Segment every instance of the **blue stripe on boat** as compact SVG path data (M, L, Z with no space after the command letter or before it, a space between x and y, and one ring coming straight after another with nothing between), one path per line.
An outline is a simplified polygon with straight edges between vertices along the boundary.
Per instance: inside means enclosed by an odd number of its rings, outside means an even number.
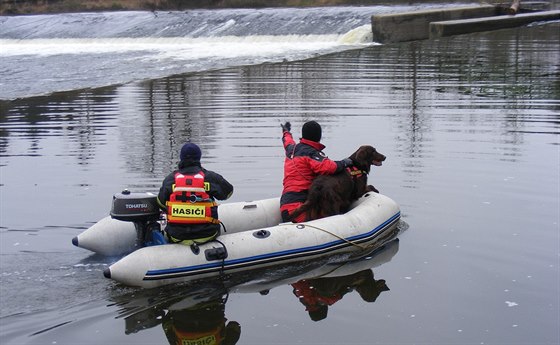
M266 260L298 254L301 256L309 255L315 252L328 249L332 249L337 246L343 245L351 245L345 241L362 242L375 234L400 218L400 211L383 223L371 231L363 234L352 236L344 240L338 240L319 245L288 250L230 260L220 261L194 266L190 266L175 268L155 270L147 271L143 280L156 280L181 277L181 276L192 275L199 271L206 271L211 272L212 270L223 269L230 266Z

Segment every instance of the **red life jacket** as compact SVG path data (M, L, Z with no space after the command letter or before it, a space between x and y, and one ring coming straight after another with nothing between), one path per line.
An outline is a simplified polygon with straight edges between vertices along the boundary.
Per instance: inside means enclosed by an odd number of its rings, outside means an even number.
M205 182L205 176L203 170L193 175L184 175L179 172L175 174L175 183L172 187L172 193L168 202L166 202L167 210L167 219L168 223L177 224L200 224L211 223L218 224L219 220L211 216L216 213L217 203L207 194L209 184Z

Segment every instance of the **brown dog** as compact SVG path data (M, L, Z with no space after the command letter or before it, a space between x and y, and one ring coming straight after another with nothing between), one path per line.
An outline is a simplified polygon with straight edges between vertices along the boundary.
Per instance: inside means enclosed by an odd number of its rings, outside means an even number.
M374 147L367 145L363 145L349 157L353 162L353 168L346 168L344 171L334 175L321 175L315 178L309 190L307 198L305 203L293 212L292 219L303 213L307 214L306 220L311 220L343 213L347 212L352 202L357 199L365 193L371 191L378 193L379 192L373 185L367 185L367 176L370 171L371 165L381 166L386 157L382 154L376 151Z

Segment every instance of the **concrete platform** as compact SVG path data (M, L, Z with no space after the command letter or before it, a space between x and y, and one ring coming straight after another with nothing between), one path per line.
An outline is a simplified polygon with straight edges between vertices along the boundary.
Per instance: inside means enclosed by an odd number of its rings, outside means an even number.
M467 19L437 22L433 22L429 24L430 38L434 38L469 33L516 27L528 24L534 22L543 21L560 20L560 10L557 11L549 11L512 15L507 15L484 18Z
M472 32L487 31L525 25L532 22L541 21L558 20L558 11L532 11L515 15L504 15L504 7L491 5L472 6L390 14L376 15L371 17L373 38L373 42L386 43L410 41L441 37Z
M397 13L393 14L374 15L371 19L372 23L373 39L374 42L385 43L420 40L429 38L430 31L429 24L433 22L470 18L490 17L498 14L496 6L491 5L476 6L462 7L450 9L438 9L422 11Z

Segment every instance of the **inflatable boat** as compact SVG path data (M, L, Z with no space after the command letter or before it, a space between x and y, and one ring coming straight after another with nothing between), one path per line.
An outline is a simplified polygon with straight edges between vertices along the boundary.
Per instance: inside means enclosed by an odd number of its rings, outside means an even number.
M371 192L365 194L354 202L347 213L302 223L281 223L278 198L267 199L251 202L225 203L218 206L218 214L223 227L222 235L215 240L201 245L195 248L181 244L167 244L161 235L159 213L154 195L147 193L132 193L124 192L114 196L111 215L101 220L72 240L73 244L103 255L115 256L129 253L104 271L104 276L126 285L150 288L170 284L213 277L253 269L260 269L281 264L311 260L336 254L345 260L359 257L394 238L400 216L399 206L387 196Z

